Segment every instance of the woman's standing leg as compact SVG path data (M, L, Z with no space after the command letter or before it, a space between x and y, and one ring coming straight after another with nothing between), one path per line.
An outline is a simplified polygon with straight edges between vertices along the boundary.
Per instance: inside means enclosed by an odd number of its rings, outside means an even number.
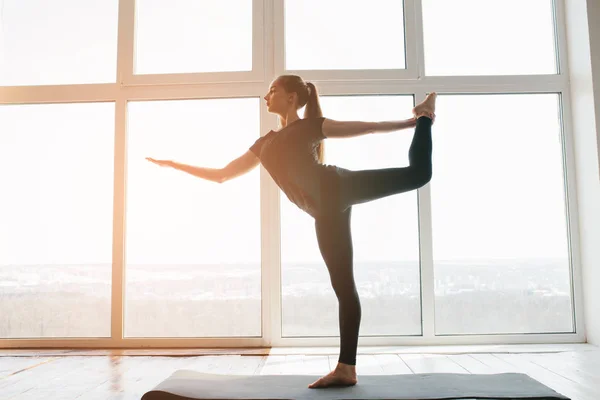
M347 366L344 370L337 368L330 374L320 379L308 387L324 387L336 385L351 385L356 384L355 366L361 316L361 307L353 272L353 249L351 233L351 206L343 212L325 215L315 219L315 227L320 250L329 272L331 282L339 304L340 353L338 362Z

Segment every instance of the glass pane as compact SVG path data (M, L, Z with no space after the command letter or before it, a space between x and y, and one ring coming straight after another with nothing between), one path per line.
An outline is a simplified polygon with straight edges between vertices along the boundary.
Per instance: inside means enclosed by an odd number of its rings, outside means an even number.
M261 336L261 256L259 167L242 176L223 184L201 179L184 172L151 163L144 158L167 159L199 167L219 168L246 152L259 136L259 98L140 102L129 103L128 112L129 129L128 148L127 254L125 332L127 337L202 337Z
M2 0L1 23L2 30L0 44L0 86L104 83L116 81L117 35L118 21L118 0L52 0Z
M206 0L202 1L192 0L136 0L136 22L135 63L134 74L156 74L206 72L252 71L252 1L244 0Z
M114 103L89 103L85 104L13 105L0 107L0 184L3 194L0 198L0 314L0 338L109 337L111 320L112 227L113 221Z
M554 28L553 0L504 0L500 1L462 0L422 0L423 12L425 55L425 71L427 75L510 75L557 74Z
M376 335L419 335L421 330L419 253L417 191L413 191L353 206L351 227L353 236L354 274L362 307L361 336ZM280 195L282 230L281 234L282 290L282 336L339 336L338 303L330 282L328 271L318 247L313 219L295 206L284 195ZM408 152L414 129L342 139L329 139L325 141L325 163L353 170L408 166ZM413 105L413 96L322 96L321 103L325 117L337 120L383 121L410 118Z
M297 70L319 69L324 70L339 69L343 70L362 69L405 69L404 18L403 2L395 0L372 0L368 2L350 2L343 0L285 0L285 37L286 69Z
M555 94L521 94L517 95L471 95L439 96L434 136L434 161L432 185L433 244L435 273L435 325L437 334L495 334L573 332L573 325L563 163L559 109L559 96ZM465 123L465 110L469 110L468 123Z

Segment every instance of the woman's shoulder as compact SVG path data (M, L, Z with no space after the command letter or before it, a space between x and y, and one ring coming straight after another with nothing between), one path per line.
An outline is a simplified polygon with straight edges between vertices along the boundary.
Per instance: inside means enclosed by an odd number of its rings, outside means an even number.
M323 117L307 117L305 118L301 118L287 125L276 130L271 130L266 134L274 133L272 134L277 134L283 131L287 128L291 128L295 126L301 126L304 130L307 126L315 126L320 127L320 124L327 118Z
M326 119L325 117L308 117L303 119L309 120L316 121L322 121Z

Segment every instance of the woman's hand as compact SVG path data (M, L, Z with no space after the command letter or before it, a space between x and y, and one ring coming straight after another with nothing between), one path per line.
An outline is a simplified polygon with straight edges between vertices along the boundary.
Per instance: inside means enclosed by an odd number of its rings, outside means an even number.
M173 167L173 162L170 160L158 160L148 157L146 157L146 161L147 160L160 166L165 167Z

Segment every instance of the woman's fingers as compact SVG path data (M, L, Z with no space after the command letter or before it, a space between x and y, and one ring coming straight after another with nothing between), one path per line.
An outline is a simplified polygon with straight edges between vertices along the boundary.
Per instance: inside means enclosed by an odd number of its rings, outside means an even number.
M146 157L147 160L158 165L163 165L164 163L164 161L158 160L152 159L154 158Z
M150 157L146 157L147 160L156 164L163 167L167 167L171 166L170 164L170 160L157 160Z

